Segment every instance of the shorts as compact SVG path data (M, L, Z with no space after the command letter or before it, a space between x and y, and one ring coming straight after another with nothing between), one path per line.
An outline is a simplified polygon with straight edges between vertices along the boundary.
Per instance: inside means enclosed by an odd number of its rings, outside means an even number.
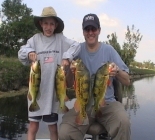
M58 121L58 114L57 113L53 113L49 115L37 116L29 117L29 121L36 122L40 122L41 120L48 124L48 125L52 125L57 123Z

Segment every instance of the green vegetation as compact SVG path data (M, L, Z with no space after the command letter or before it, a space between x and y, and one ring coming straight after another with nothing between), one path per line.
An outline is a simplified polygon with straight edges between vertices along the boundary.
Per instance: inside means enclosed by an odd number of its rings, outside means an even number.
M153 74L155 75L155 70L149 69L142 69L138 68L130 67L130 74L135 75L140 75Z
M130 67L131 62L133 62L136 55L136 51L139 46L140 41L142 40L142 36L139 32L139 28L138 30L135 30L135 28L133 24L131 30L129 26L127 26L127 32L125 34L125 42L124 40L122 47L117 41L117 37L116 33L112 33L112 34L107 36L108 40L107 42L106 40L106 43L112 45L116 50L118 52L122 59L128 67L129 65Z
M140 62L136 62L136 61L131 62L130 66L135 67L137 67L141 69L150 69L155 70L155 65L152 61L151 63L151 60L147 60L149 61Z
M32 9L27 7L27 5L22 3L22 0L4 0L4 1L1 6L2 6L2 10L0 12L0 18L2 19L2 23L0 26L0 55L12 56L16 56L20 46L21 46L26 43L29 38L35 33L37 32L37 30L34 24L33 20Z
M9 58L2 56L0 56L0 91L3 91L16 90L20 89L21 86L27 86L28 84L29 67L27 66L23 66L19 61L17 58Z

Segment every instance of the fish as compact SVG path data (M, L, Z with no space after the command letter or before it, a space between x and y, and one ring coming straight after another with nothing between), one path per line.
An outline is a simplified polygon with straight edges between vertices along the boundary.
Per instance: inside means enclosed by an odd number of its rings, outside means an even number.
M57 67L55 77L55 86L57 98L59 102L59 108L58 112L62 114L63 114L69 111L68 107L65 105L65 103L68 99L66 92L66 77L65 72L63 66L59 65L57 65Z
M29 107L29 111L31 112L38 111L40 108L37 102L37 98L38 100L40 96L39 95L39 90L41 79L41 72L40 61L38 60L39 61L32 62L30 70L29 81L29 86L28 95L27 95L29 100L32 101Z
M67 89L66 87L66 93L69 100L73 100L71 99L76 98L75 94L74 83L74 79L75 75L74 77L74 72L71 70L70 65L66 65L68 66L65 66L66 80L66 85Z
M79 125L85 125L89 124L89 121L88 116L86 111L86 107L89 99L89 94L90 78L90 74L88 70L84 64L81 59L77 59L75 62L75 80L74 85L76 97L76 100L74 106L75 111L79 113L78 114L76 117L75 122Z
M110 79L109 75L110 69L111 69L109 65L111 64L108 61L107 63L101 66L97 71L95 75L93 90L94 104L91 114L91 117L96 118L94 117L99 117L103 114L102 113L100 109L101 106L102 108L105 104L105 100L104 99L107 88L110 83Z

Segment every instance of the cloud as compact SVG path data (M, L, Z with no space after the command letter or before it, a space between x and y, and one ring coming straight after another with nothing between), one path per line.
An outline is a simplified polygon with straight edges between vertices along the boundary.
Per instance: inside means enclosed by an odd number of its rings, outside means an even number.
M98 4L102 2L106 2L108 0L74 0L74 3L78 4L77 5L90 7L94 7ZM73 0L71 0L71 1L72 1Z
M107 35L111 35L112 33L116 33L117 37L117 39L120 45L122 45L123 42L125 37L125 27L120 20L114 17L110 17L110 16L104 13L100 13L102 14L99 14L100 23L101 25L101 29L100 40L104 40L102 41L108 40L107 37Z
M114 27L118 26L119 22L118 20L114 18L110 18L108 15L103 13L104 14L100 14L99 17L101 25L110 27Z

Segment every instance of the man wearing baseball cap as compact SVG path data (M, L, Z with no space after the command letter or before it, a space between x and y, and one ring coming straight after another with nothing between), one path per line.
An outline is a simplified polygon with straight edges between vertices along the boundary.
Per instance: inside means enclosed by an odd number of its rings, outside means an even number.
M84 16L82 26L84 38L85 38L85 42L81 43L81 49L79 55L78 53L78 58L82 59L83 62L89 71L91 78L91 91L90 97L86 108L87 114L86 118L85 118L79 123L75 120L79 112L74 107L68 112L63 116L62 122L60 126L59 135L59 140L82 140L89 128L94 122L98 122L100 124L105 128L112 140L130 140L130 123L129 118L125 110L123 105L115 99L114 90L113 80L118 80L122 84L128 86L130 83L129 74L129 69L123 61L115 49L110 45L97 41L101 31L101 27L99 19L96 14L88 14ZM102 101L99 105L101 116L92 116L92 112L94 105L95 97L93 91L93 83L95 79L94 76L99 68L110 61L111 70L109 73L110 80L110 84L108 84L105 95ZM89 121L85 121L87 118ZM96 131L98 130L93 130Z

